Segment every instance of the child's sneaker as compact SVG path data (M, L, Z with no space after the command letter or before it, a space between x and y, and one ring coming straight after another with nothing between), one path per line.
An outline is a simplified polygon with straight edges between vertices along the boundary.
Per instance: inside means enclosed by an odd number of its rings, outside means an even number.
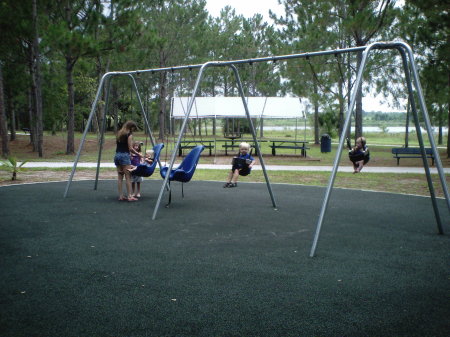
M237 183L230 183L228 187L232 188L233 187L237 187Z
M223 187L223 188L227 188L230 187L231 183L228 182L224 184Z

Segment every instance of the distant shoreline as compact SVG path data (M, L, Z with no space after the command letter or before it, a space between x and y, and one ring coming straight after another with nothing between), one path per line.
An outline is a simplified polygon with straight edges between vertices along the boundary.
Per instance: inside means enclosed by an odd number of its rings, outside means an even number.
M295 126L264 126L264 130L276 131L289 130L295 130L296 128ZM386 127L388 133L405 133L405 126L394 126L392 127ZM367 126L363 128L363 132L370 132L379 133L383 132L382 128L375 126ZM415 133L415 127L411 126L409 128L409 133ZM443 126L442 130L444 135L448 133L448 128ZM297 130L304 130L306 126L297 126ZM438 132L438 128L433 126L433 130L436 135ZM313 128L307 125L305 129L309 130ZM421 127L422 133L426 133L426 129L422 128ZM352 133L354 130L354 126L351 129Z

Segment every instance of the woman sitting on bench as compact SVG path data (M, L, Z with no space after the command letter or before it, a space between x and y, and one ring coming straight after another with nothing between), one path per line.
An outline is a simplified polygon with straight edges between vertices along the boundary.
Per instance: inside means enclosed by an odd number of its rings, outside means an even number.
M251 155L250 150L250 146L247 142L242 142L239 146L239 155L233 158L232 167L231 171L229 173L227 181L223 187L226 188L237 187L237 181L240 175L245 176L250 174L252 168L255 162L254 158Z
M362 169L365 164L370 160L370 156L368 147L366 147L366 139L363 137L359 137L356 141L355 145L349 152L349 158L352 162L353 163L354 171L353 173L359 173Z

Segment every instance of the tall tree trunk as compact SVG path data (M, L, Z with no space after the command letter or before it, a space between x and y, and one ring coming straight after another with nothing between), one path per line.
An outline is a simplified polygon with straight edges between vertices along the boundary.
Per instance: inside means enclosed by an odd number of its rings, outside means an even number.
M73 69L76 62L77 58L73 56L70 49L65 53L66 69L66 78L68 94L68 100L67 123L67 136L66 153L67 155L75 153L74 136L75 119L74 116L74 96L73 73ZM66 0L64 4L65 18L65 24L67 24L69 30L72 31L72 9L70 3L70 1Z
M73 68L74 62L70 57L66 57L66 77L68 92L68 101L67 124L67 142L66 153L67 155L75 153L74 136L74 128L75 124L74 111L74 96L73 73Z
M42 94L40 68L40 61L39 42L37 17L37 0L33 0L32 4L33 8L32 12L33 20L33 33L34 33L32 49L33 49L33 65L32 82L34 93L35 101L36 133L36 138L37 149L39 157L43 157L43 123L42 100Z
M351 70L352 54L348 52L347 57L347 107L346 109L350 115L351 115L352 111L348 110L348 108L350 105L351 98L352 92L352 68ZM346 136L349 140L351 137L351 127L350 127L347 132ZM349 47L351 44L350 38L348 42L348 43ZM350 117L350 123L351 121L351 116ZM345 115L344 118L345 120Z
M103 121L102 120L102 116L104 115L105 107L104 105L97 105L95 112L95 121L91 125L93 132L97 133L101 129ZM99 54L96 59L97 60L96 65L96 69L98 81L99 84L102 73L102 60ZM96 12L99 13L101 12L100 5L101 5L99 0L95 0L95 4ZM99 40L99 26L95 26L95 32L94 34L96 42ZM113 18L114 12L113 5L114 7L113 0L110 3L110 18ZM102 101L105 102L105 94L106 90L103 90L102 97ZM107 64L109 60L109 54L107 57Z
M108 87L108 83L105 83L104 89L102 93L102 100L106 104L99 104L98 109L96 113L97 118L97 123L94 123L93 128L95 132L100 131L104 123L103 118L107 118L106 114L108 113L108 109L106 99ZM109 72L110 58L109 54L107 57L105 69L102 69L102 61L100 55L97 59L96 69L97 73L98 83L100 83L103 73ZM111 101L111 94L110 92L109 100ZM104 132L107 130L103 130Z
M450 104L448 110L448 114L447 118L448 120L447 131L447 158L450 158Z
M344 116L345 106L345 100L343 94L343 89L344 83L342 79L339 79L338 83L339 97L338 96L339 102L339 114L338 119L339 127L338 134L339 132L339 137L342 137L343 128L345 120Z
M2 142L2 156L6 159L9 154L8 132L5 108L4 95L3 85L2 66L1 61L0 64L0 131Z
M405 134L405 147L406 149L409 145L409 123L411 111L410 110L410 104L409 97L408 95L407 108L406 117Z
M12 93L8 90L7 89L6 98L8 108L7 111L9 111L9 118L10 124L9 122L10 135L9 140L13 142L16 138L16 122L15 109L13 101Z
M10 140L12 141L16 140L16 115L14 105L11 105L10 116Z
M33 151L35 151L35 140L34 142L35 134L35 126L33 112L34 111L33 106L33 95L31 87L30 87L28 91L28 108L30 136L30 143L33 147Z
M224 97L227 97L228 95L229 88L228 87L228 78L226 74L225 73L224 80Z
M442 106L439 107L438 118L438 145L442 145L443 143L443 129L442 131L444 120L444 110L443 110Z
M113 126L114 134L117 134L119 128L118 127L119 122L118 109L117 103L118 93L117 85L115 83L117 82L113 82L111 86L111 101L115 103L113 104L112 109L112 114L114 122Z
M448 110L448 114L447 119L448 123L447 128L448 131L447 136L447 158L450 158L450 94L448 97L449 101L447 102ZM450 90L450 70L448 73L448 90Z
M50 121L51 121L51 136L55 136L57 132L59 122L57 118L52 117ZM49 74L51 77L56 76L56 70L52 65L50 62L49 67L50 65ZM52 104L51 106L47 107L47 110L51 116L55 116L55 108ZM52 80L49 84L48 82L48 88L50 92L54 92L55 90L56 85L55 85Z
M314 81L313 87L314 93L315 98L313 103L314 105L314 138L315 144L319 144L320 143L319 136L319 105L317 101L318 89L317 84L314 79L313 81Z
M216 77L213 71L212 76L212 80L211 84L212 84L211 90L212 94L212 97L215 97L216 95L215 89L216 81ZM216 136L216 120L215 116L212 120L212 132L213 136Z
M30 86L30 99L29 103L30 103L29 109L30 115L30 138L32 147L32 151L34 152L38 151L38 144L36 116L36 108L37 106L36 101L36 97L35 80L34 82L35 77L34 72L35 70L33 65L34 61L33 50L30 54L29 67L31 81Z
M159 87L159 95L160 99L159 106L159 113L158 117L159 123L159 140L163 140L164 139L165 131L165 126L166 104L166 99L167 91L166 84L167 74L164 70L164 72L160 72Z
M260 138L263 138L264 136L264 118L260 118Z
M362 136L363 135L362 110L362 82L358 89L356 94L355 109L355 139ZM357 72L359 72L359 69L361 65L362 59L362 53L358 51L357 56Z

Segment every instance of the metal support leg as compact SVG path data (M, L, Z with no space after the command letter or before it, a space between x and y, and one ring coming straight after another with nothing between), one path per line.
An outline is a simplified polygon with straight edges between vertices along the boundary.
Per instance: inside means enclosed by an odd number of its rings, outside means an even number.
M412 86L410 74L410 70L408 66L407 59L403 48L399 48L402 59L406 82L408 90L409 100L410 103L418 139L425 171L433 208L436 220L439 234L444 234L436 198L435 192L432 180L429 166L425 149L423 138L421 132L418 115L415 103Z
M189 101L186 114L182 124L179 136L172 152L172 153L167 173L162 185L160 191L154 210L152 217L152 220L155 220L157 213L159 209L162 198L169 179L170 173L173 167L176 158L177 150L180 146L181 140L184 135L189 117L192 109L195 98L204 70L209 66L215 64L215 62L209 62L202 65L199 71L193 91L191 98Z
M425 102L417 71L415 64L413 53L409 45L405 43L401 43L401 45L408 55L410 61L411 69L421 109L423 113L424 120L428 135L432 150L434 154L435 160L435 165L437 169L447 204L448 209L450 212L450 199L449 190L447 185L443 168L442 164L435 142L432 131L431 124Z
M79 160L83 146L84 146L85 140L93 118L98 101L104 86L105 81L109 76L109 74L105 74L102 78L99 85L96 96L93 103L92 102L91 110L84 132L82 136L75 160L72 169L63 197L66 198L72 181L76 170L77 164Z
M102 121L100 132L101 133L100 138L99 151L97 163L96 175L95 179L94 190L97 190L98 184L99 175L101 159L102 152L104 141L104 134L106 130L106 119L109 102L109 98L111 85L111 78L108 78L107 83L107 90L105 100L105 107L103 112Z
M318 241L326 210L328 206L329 200L336 175L345 140L345 135L348 133L350 126L351 113L353 109L355 104L356 96L358 89L361 85L362 80L362 76L367 60L368 55L372 48L376 47L376 43L369 46L364 50L363 55L356 79L355 85L352 92L350 103L348 107L345 122L340 139L337 151L334 162L332 171L326 191L325 196L319 217L314 238L312 247L310 253L310 257L314 256Z

